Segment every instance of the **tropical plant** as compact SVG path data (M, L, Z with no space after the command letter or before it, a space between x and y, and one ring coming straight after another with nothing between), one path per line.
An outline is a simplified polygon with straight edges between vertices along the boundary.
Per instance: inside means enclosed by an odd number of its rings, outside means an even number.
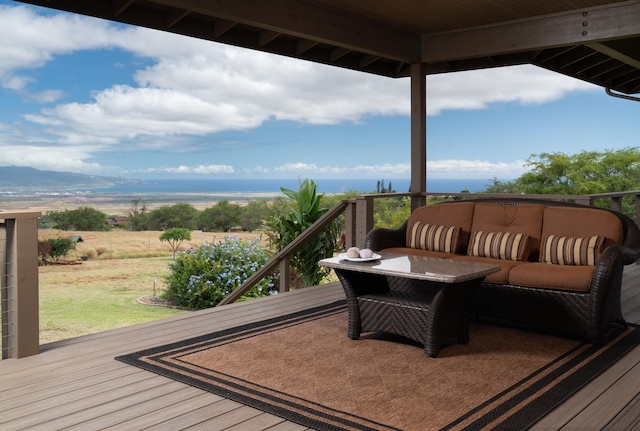
M306 179L300 184L298 192L285 188L280 189L291 200L289 204L277 209L277 214L268 218L266 222L267 233L275 252L282 250L303 232L318 220L328 209L321 207L322 194L318 195L316 191L316 185L313 181ZM328 269L319 267L316 263L321 259L332 256L338 248L342 224L338 221L334 221L323 230L303 244L301 248L290 257L290 264L292 268L304 281L305 286L319 285L322 280L328 273Z
M173 254L173 258L175 258L176 254L182 243L186 240L188 241L191 240L191 233L188 229L182 228L170 228L163 232L159 237L160 241L164 242L168 242L172 250Z
M217 244L205 244L195 249L189 249L177 255L175 259L169 265L170 272L166 279L167 288L162 296L178 305L198 309L208 308L217 305L221 300L244 282L267 262L269 257L262 243L257 239L253 241L245 240L234 237L227 237L224 242ZM269 295L277 292L274 286L273 277L268 277L263 279L240 298L242 300Z

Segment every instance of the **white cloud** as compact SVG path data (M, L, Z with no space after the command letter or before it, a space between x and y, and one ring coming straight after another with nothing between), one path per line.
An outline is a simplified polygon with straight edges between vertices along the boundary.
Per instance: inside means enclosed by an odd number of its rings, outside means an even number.
M98 165L94 161L102 151L132 152L140 149L171 152L178 152L206 146L210 149L222 144L212 140L202 141L213 134L230 130L251 130L272 119L311 124L358 123L372 116L410 115L409 79L391 79L244 49L142 28L128 27L86 17L50 12L43 14L30 6L0 6L0 86L20 94L26 99L53 103L65 94L59 89L34 90L39 74L31 72L43 67L55 57L88 50L121 50L133 53L146 61L134 74L135 85L117 85L107 88L95 88L89 101L64 103L22 116L27 124L13 124L14 142L0 143L3 152L12 151L7 163L50 169L97 173L116 169ZM531 66L518 66L428 77L428 113L435 116L445 110L482 109L493 103L512 102L524 104L543 103L560 98L569 92L590 90L591 85ZM187 165L150 171L183 174L225 174L236 173L298 175L397 177L409 175L409 164L346 167L309 164L290 164L273 167L262 166L247 170L225 165L193 166ZM429 176L503 176L501 172L517 172L517 163L493 163L478 161L444 161L429 161ZM20 134L34 136L35 129L37 139L47 143L48 148L18 145Z
M350 167L340 166L321 166L311 163L298 162L284 164L270 169L260 166L252 170L244 170L245 174L258 176L275 174L285 177L298 177L307 176L333 178L410 178L410 163L372 165L358 165ZM511 163L503 162L492 162L481 160L450 160L427 161L427 174L429 178L447 179L500 178L517 178L525 172L524 161L520 160Z
M230 174L236 173L232 165L209 165L187 166L182 165L175 167L155 168L151 168L135 170L134 173L143 174L169 174L190 175L194 174L199 175L207 175Z
M446 160L427 161L427 175L431 178L448 178L452 179L475 178L489 178L493 177L500 178L515 178L520 176L526 171L525 167L525 161L519 160L512 162L491 162L484 160L457 160L452 159Z
M1 165L6 166L31 167L36 169L66 172L74 172L95 175L119 175L123 172L118 168L113 166L104 166L97 163L87 162L91 157L91 150L76 147L74 148L59 148L47 146L27 145L7 145L0 142L0 146L2 153Z
M409 79L391 79L352 71L140 28L118 26L85 17L60 14L49 16L37 15L30 7L2 7L0 26L0 77L6 87L21 91L34 79L19 75L20 70L42 67L55 56L88 49L123 49L156 62L136 72L137 87L120 85L96 90L92 102L62 104L25 118L41 125L46 125L66 143L75 143L76 136L90 134L98 141L116 144L121 140L133 140L141 136L204 135L226 130L246 130L255 128L268 119L288 120L312 124L335 124L361 121L364 117L379 115L410 115ZM531 66L520 66L432 76L428 78L428 113L433 116L447 109L482 109L496 102L542 103L561 97L568 92L592 88L588 84ZM51 92L48 101L60 94Z

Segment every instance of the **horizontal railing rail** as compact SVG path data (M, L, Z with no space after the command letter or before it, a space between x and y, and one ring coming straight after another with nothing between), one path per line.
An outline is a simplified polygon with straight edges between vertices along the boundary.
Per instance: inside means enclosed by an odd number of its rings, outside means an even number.
M294 253L307 241L320 232L338 217L343 214L345 209L349 204L348 200L342 200L324 214L310 227L304 231L282 250L278 252L260 269L250 277L240 286L222 300L218 305L221 306L236 301L244 294L256 284L264 278L270 275L277 266L280 266L280 291L287 291L289 288L289 258Z

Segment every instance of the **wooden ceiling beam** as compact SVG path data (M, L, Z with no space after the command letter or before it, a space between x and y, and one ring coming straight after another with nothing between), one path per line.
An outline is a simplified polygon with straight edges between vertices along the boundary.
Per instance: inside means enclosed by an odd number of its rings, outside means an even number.
M281 35L281 34L282 33L269 30L262 30L258 35L258 47L262 47L268 44L274 40Z
M122 14L128 8L133 4L134 0L114 0L113 3L112 7L113 11L113 15L116 17Z
M218 38L222 36L237 24L235 22L221 19L220 20L216 20L214 23L214 28L213 32L215 38Z
M236 22L306 39L329 44L368 54L410 63L419 61L420 41L419 36L402 33L360 18L324 8L310 3L293 0L247 0L241 2L237 0L218 0L214 2L207 0L154 0L155 3L189 10L195 13Z
M621 2L607 6L588 9L483 27L422 36L421 62L440 62L458 59L492 56L505 53L529 51L557 47L592 43L619 38L640 36L640 2Z
M189 14L189 10L170 8L166 13L167 28L172 28Z
M318 42L317 41L313 41L306 39L300 39L296 44L296 54L299 55L303 54L318 44Z

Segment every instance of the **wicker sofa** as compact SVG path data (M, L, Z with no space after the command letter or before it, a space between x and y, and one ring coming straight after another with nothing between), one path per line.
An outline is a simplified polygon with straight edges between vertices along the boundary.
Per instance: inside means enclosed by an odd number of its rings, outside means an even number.
M399 229L373 229L366 237L364 247L377 251L494 263L501 266L502 271L487 276L476 292L471 309L471 313L506 323L515 323L526 327L599 344L612 325L626 325L621 312L620 295L623 266L637 261L640 257L640 230L633 220L617 212L564 202L514 198L469 200L430 205L416 209Z

